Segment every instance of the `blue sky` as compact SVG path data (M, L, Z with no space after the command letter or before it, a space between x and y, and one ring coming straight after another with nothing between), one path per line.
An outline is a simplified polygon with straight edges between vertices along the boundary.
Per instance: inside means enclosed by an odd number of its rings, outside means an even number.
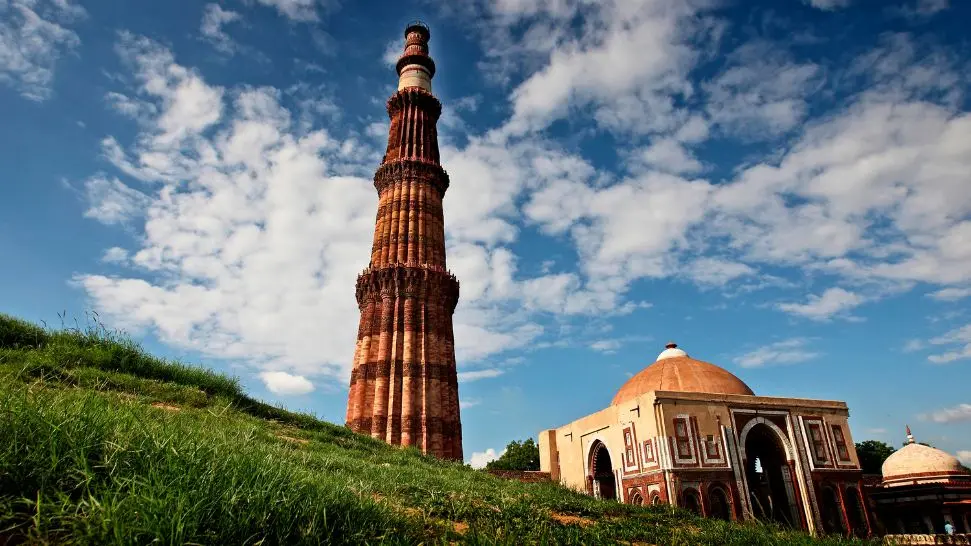
M393 69L406 22L419 17L431 26L436 92L446 108L439 126L443 162L453 181L445 200L449 265L463 284L455 321L466 458L480 463L505 445L605 407L619 387L674 339L694 357L723 365L760 394L846 400L855 440L878 439L900 446L906 422L922 440L971 460L971 313L971 87L970 3L959 0L629 0L591 3L568 0L341 2L334 0L227 0L219 3L80 0L0 0L0 310L57 326L59 311L80 319L95 310L110 327L123 328L153 351L238 375L252 395L342 423L358 316L353 291L355 276L367 265L377 199L370 179L381 158L388 128L384 104L397 82Z

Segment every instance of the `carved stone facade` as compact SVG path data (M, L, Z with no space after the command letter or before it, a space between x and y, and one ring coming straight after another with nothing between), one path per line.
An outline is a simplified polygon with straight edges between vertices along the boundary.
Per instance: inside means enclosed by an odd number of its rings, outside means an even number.
M704 516L732 520L770 520L818 534L871 535L872 529L862 488L862 476L848 425L848 408L844 402L756 396L746 384L722 368L691 358L672 343L657 361L629 380L607 408L558 428L542 431L539 437L541 470L550 472L554 480L596 496L636 504L667 504L682 507Z
M462 460L463 454L452 317L459 298L459 282L446 269L443 200L450 178L440 164L436 125L443 107L431 93L431 78L436 70L428 52L429 31L423 24L412 24L405 30L406 48L398 64L399 90L388 100L387 109L391 121L386 154L373 179L379 198L370 264L357 279L356 295L361 314L350 387L346 424L354 431L370 435L394 445L414 446L426 453L446 459Z

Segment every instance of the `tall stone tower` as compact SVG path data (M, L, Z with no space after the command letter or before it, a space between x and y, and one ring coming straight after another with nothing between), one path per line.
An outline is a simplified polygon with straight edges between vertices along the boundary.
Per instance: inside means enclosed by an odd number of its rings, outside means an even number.
M386 154L373 179L379 199L370 265L357 279L356 294L361 314L347 409L347 424L353 431L368 434L394 445L415 446L425 452L445 459L462 460L463 455L452 318L459 296L459 282L446 269L443 208L442 201L450 180L440 164L436 124L441 112L441 104L430 92L436 65L428 55L429 28L418 21L405 28L405 51L397 62L398 90L387 102L390 128Z

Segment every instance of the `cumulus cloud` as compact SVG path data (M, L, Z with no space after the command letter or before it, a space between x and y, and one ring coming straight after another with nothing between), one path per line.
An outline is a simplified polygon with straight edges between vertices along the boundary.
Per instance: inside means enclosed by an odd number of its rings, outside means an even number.
M842 316L881 295L878 287L931 283L937 299L955 298L970 277L971 194L960 191L971 183L971 119L960 103L966 70L952 57L896 34L859 59L847 73L834 76L759 42L739 47L704 86L687 77L709 37L719 31L704 1L640 0L629 2L471 2L448 9L471 11L491 34L485 44L488 69L509 84L511 115L498 130L442 142L442 158L454 182L445 199L449 263L462 282L462 297L455 317L456 353L463 364L506 351L545 345L543 317L602 316L633 311L625 293L639 279L679 277L709 289L793 288L765 272L775 268L824 274L843 287L822 287L807 298L784 296L777 309L816 320ZM108 135L102 153L124 175L154 185L143 212L145 239L130 261L151 279L81 276L96 302L127 320L156 328L167 342L303 374L347 375L356 325L345 319L358 313L349 287L367 258L376 199L367 181L380 159L387 123L377 122L354 133L329 122L321 130L286 105L295 95L272 88L224 88L208 83L197 70L179 65L169 51L143 39L123 34L118 49L139 84L107 98L114 109L139 120L140 132L130 144ZM603 129L632 136L631 145L617 150L626 170L607 169L543 135L553 122L580 114ZM577 270L560 270L548 263L539 275L526 275L514 248L526 228L576 248ZM707 138L778 136L787 138L764 156L752 155L715 176L699 155ZM861 86L842 88L840 106L807 123L805 103L821 82ZM317 1L265 1L297 21L319 16ZM488 364L469 374L502 372L502 364ZM442 126L462 127L460 115ZM178 310L183 301L193 301L193 310ZM743 135L756 126L760 135Z
M829 11L845 8L850 5L851 0L802 0L807 4L811 6L822 10Z
M673 8L665 0L583 5L572 2L467 3L462 9L477 21L490 66L507 82L522 75L511 96L513 112L502 130L493 135L504 150L533 153L509 135L542 131L555 119L592 120L603 129L650 133L649 144L617 150L627 162L628 176L594 168L580 157L569 157L576 167L570 173L534 182L498 185L504 198L483 200L493 211L508 210L525 195L523 214L548 236L569 238L576 248L581 266L578 275L557 277L563 287L587 286L592 301L621 303L627 287L636 279L686 276L702 286L722 286L748 276L747 288L778 286L760 265L829 273L854 290L833 287L805 302L782 302L780 309L820 319L842 314L863 303L923 282L941 285L941 296L955 297L971 274L971 255L965 252L971 196L958 190L971 183L971 119L961 107L968 70L958 56L905 34L889 34L845 69L835 70L793 58L783 45L759 39L741 42L709 81L696 87L680 70L692 67L700 45L720 31L716 22L702 28L678 22L706 12L706 3L682 3ZM753 157L722 182L697 177L706 171L692 149L712 136L766 139L792 133L792 138L760 160ZM806 123L808 101L816 93L835 89L845 97L835 109ZM505 241L517 235L514 220L468 228L488 232L491 240ZM604 59L622 58L644 40L651 41L650 55L633 69ZM816 8L835 9L849 3L816 1ZM699 108L681 109L682 98ZM516 180L508 169L499 181ZM574 25L578 14L591 24ZM588 279L597 279L597 289L589 288ZM639 78L656 78L646 86Z
M236 43L223 28L224 25L237 21L241 19L241 14L230 10L226 10L217 4L207 4L204 9L203 18L200 27L200 34L208 41L219 51L226 54L231 54L239 47Z
M301 395L313 392L315 388L311 381L300 375L292 375L285 372L277 371L267 371L259 374L267 389L275 394L284 395Z
M800 338L793 338L772 343L755 349L734 359L734 362L745 368L754 368L772 365L794 364L814 359L818 357L820 353L811 351L806 348L807 340Z
M775 306L785 312L814 320L826 320L854 308L863 303L865 299L857 294L838 287L826 289L821 295L810 294L806 303L780 303Z
M116 178L107 178L103 176L95 176L85 181L85 193L90 207L83 213L85 217L92 218L109 225L126 223L141 215L144 209L149 204L149 197L137 190L128 186Z
M121 33L116 49L138 85L109 95L111 106L139 120L140 134L127 146L111 135L103 139L103 156L123 173L153 189L144 196L117 180L93 176L86 185L104 195L96 212L104 222L143 221L144 235L129 261L140 276L79 275L78 280L102 312L130 329L151 328L166 342L214 356L241 360L259 368L284 369L309 376L322 375L343 382L349 373L356 323L346 319L358 314L352 288L357 274L366 264L377 200L368 179L382 156L380 147L298 122L278 89L245 87L228 89L208 84L197 70L179 65L170 51L147 38ZM534 316L541 313L584 313L616 306L613 294L587 291L573 274L548 273L534 279L517 274L517 257L504 246L517 238L515 199L528 185L593 172L584 161L551 150L539 140L504 146L484 136L461 149L442 147L454 185L446 196L446 210L460 210L463 214L446 214L450 264L464 285L455 320L456 356L465 365L531 343L545 332ZM498 376L504 370L493 368L460 373L463 382Z
M466 409L480 405L482 401L479 399L471 398L469 399L462 399L460 402L460 409Z
M965 287L953 287L951 288L945 288L928 294L929 297L941 301L957 301L971 296L971 288Z
M723 71L704 86L708 99L706 108L712 121L724 131L750 139L766 139L789 131L805 118L811 93L820 87L822 80L821 68L811 63L796 63L791 60L783 47L767 42L754 41L746 43L728 55L727 67Z
M129 256L127 250L119 247L111 247L105 251L102 257L102 261L108 263L114 263L118 264L127 262Z
M929 361L936 364L944 364L960 360L971 358L971 324L953 329L946 333L930 340L930 344L939 346L943 344L952 348L944 353L927 356Z
M483 469L490 462L497 459L503 455L505 451L505 449L498 453L493 448L489 448L483 452L473 452L468 462L468 464L475 469Z
M920 415L922 419L940 423L950 423L967 421L971 421L971 404L962 403L950 408L943 409L927 414Z
M888 7L886 11L888 14L900 16L909 19L913 22L921 22L949 8L950 6L950 0L911 0L901 5Z
M622 344L621 340L615 339L605 339L603 340L599 340L594 342L589 345L590 348L596 351L602 352L606 354L613 354L620 348Z
M687 75L699 54L692 44L709 30L696 15L708 6L706 1L644 0L625 0L586 5L581 2L511 2L489 3L478 13L487 61L484 68L506 78L523 68L511 63L520 62L530 71L510 95L513 113L504 129L512 135L541 130L573 109L591 109L594 119L602 127L621 132L648 132L672 127L687 116L673 98L691 95ZM582 13L590 24L574 25L575 17Z
M467 383L483 379L494 378L504 374L504 370L493 368L489 369L478 370L459 372L458 375L458 381L461 383Z
M296 22L310 22L317 21L319 17L318 9L327 8L331 6L331 2L327 0L256 0L256 2L262 5L274 8L282 15Z
M60 58L75 51L80 45L79 36L68 27L84 18L87 14L83 8L70 0L5 0L0 3L0 83L8 85L19 92L24 98L35 101L43 101L51 96L55 68Z
M133 70L138 86L133 100L150 103L154 107L135 143L125 148L113 136L105 139L105 155L124 173L152 184L154 191L144 199L142 247L132 253L131 262L143 276L79 275L78 279L101 311L129 328L152 328L163 341L206 354L309 375L324 374L347 378L357 321L346 320L358 313L352 289L357 271L366 265L376 199L368 180L351 174L380 159L361 151L352 140L342 140L323 130L296 134L289 111L281 106L279 91L269 88L235 89L228 103L223 89L207 84L199 74L176 63L170 51L144 38L122 34L118 52ZM129 217L119 212L108 218ZM98 188L107 183L95 178Z
M647 166L672 174L693 173L703 170L703 165L683 144L672 138L660 138L647 147L632 153L632 161L642 163Z
M956 452L956 456L961 462L967 466L971 464L971 450L960 450Z

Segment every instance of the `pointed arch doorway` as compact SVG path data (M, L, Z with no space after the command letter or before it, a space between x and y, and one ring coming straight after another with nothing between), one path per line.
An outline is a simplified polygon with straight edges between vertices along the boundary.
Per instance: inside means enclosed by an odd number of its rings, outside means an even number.
M595 440L591 446L589 454L588 465L589 470L588 479L591 484L591 492L594 497L607 500L616 500L617 496L616 491L616 480L613 471L612 463L609 452L601 440Z
M800 528L802 524L799 514L792 473L788 461L787 452L779 433L763 421L751 427L744 435L745 465L745 474L753 515L758 519L765 521L773 521L792 528Z

